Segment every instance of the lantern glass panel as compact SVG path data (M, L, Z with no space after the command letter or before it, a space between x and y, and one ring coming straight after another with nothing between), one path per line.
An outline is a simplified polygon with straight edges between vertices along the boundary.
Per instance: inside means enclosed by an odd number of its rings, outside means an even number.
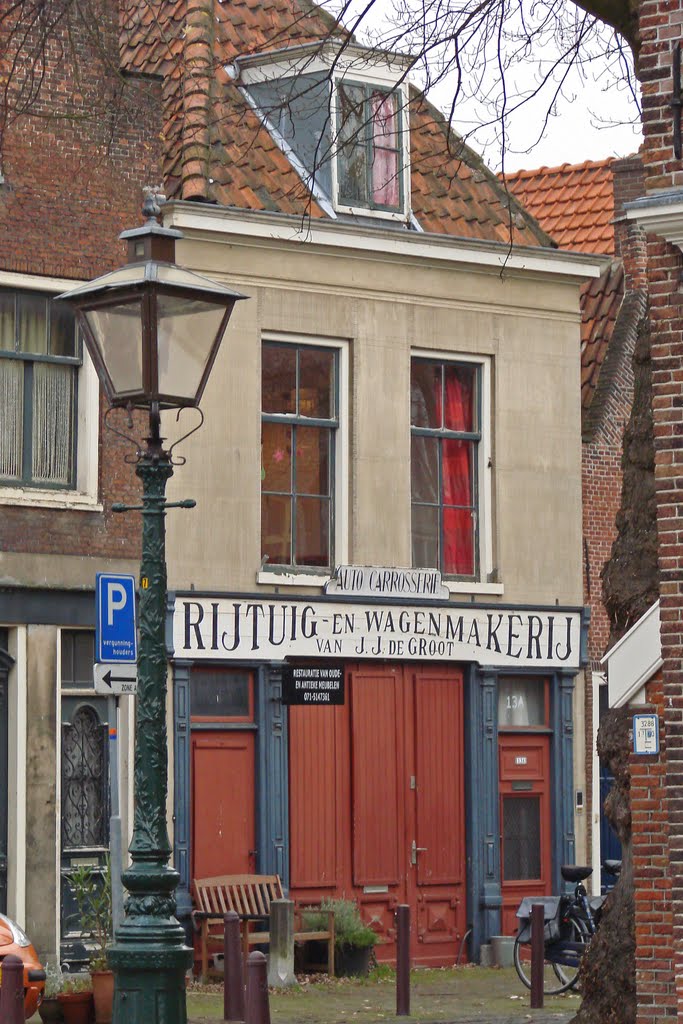
M160 395L194 402L200 388L205 370L214 347L220 340L218 332L226 310L226 303L216 303L176 296L158 295L157 303L158 389Z
M84 314L99 351L100 357L112 382L115 396L143 390L143 379L141 300L135 300L127 303L100 309L86 310Z

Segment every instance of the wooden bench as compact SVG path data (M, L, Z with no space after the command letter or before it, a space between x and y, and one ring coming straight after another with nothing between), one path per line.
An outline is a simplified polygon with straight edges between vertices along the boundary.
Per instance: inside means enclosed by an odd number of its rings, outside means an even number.
M211 952L223 952L223 917L229 911L235 911L240 917L243 952L246 960L250 946L269 944L270 936L267 930L271 901L285 899L279 875L245 875L220 876L193 880L193 891L195 906L192 915L195 927L200 936L201 968L201 978L204 983L209 975L221 975L219 971L209 966L209 956ZM295 917L294 943L300 943L313 940L325 941L327 945L327 964L329 976L334 976L334 911L327 911L327 928L322 930L297 930Z

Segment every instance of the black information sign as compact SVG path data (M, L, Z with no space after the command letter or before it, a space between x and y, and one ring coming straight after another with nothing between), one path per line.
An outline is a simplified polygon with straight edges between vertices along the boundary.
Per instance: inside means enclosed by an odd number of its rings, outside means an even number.
M344 672L343 665L337 665L327 662L320 664L293 665L285 664L282 670L282 703L289 705L344 705Z

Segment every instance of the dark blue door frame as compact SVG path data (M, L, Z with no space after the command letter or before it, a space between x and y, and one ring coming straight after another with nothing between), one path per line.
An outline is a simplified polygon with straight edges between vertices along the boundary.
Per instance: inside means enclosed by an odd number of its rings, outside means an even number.
M468 769L466 777L468 883L468 926L471 930L469 950L471 960L479 961L481 945L501 931L501 889L498 742L498 676L514 674L509 671L472 665L466 678L465 697L467 726L465 751ZM551 753L552 833L551 839L553 892L560 892L560 864L574 863L575 849L573 785L573 747L574 741L573 706L574 674L562 672L546 673L542 675L551 681L550 724L552 730ZM531 674L527 671L515 674Z
M6 651L0 649L0 912L6 913L7 909L8 844L8 771L9 767L8 750L8 675L14 661Z
M288 798L288 749L286 709L281 703L281 673L279 667L263 666L245 666L254 672L256 739L256 766L255 789L257 840L256 870L261 873L278 873L286 889L289 877ZM173 765L174 779L174 865L180 876L176 892L177 916L185 928L188 942L192 944L191 855L191 661L178 660L173 663L174 753Z

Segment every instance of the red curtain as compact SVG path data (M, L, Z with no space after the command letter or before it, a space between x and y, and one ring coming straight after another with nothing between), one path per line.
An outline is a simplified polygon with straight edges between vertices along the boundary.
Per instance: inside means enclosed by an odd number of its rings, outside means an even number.
M441 443L442 476L443 532L444 539L443 568L444 574L469 575L474 574L474 538L472 504L472 471L473 443L465 440L443 439ZM442 425L449 429L469 432L473 430L473 393L474 371L467 368L447 367L445 371L445 405ZM466 506L455 508L447 506Z

